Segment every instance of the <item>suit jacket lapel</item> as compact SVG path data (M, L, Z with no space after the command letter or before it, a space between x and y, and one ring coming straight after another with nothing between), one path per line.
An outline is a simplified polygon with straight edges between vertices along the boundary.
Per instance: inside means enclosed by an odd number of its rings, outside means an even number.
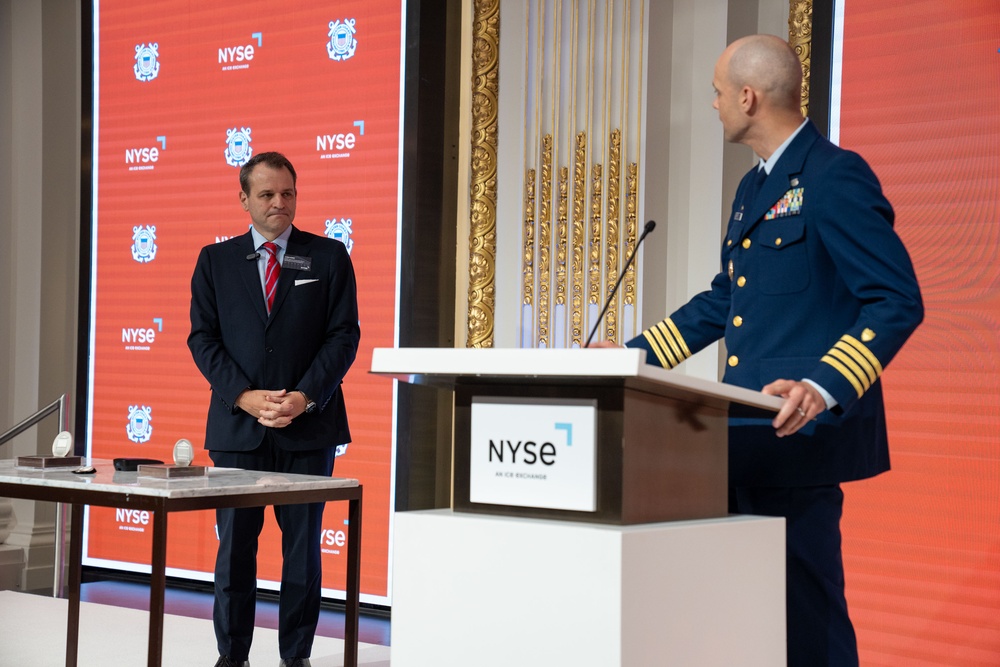
M263 290L257 262L249 260L246 257L257 252L250 231L238 238L235 247L236 256L233 260L248 292L248 298L254 311L260 318L262 322L267 321L268 315L263 295Z
M744 216L744 221L749 221L742 236L746 236L763 221L763 217L774 204L784 196L791 186L791 181L802 172L805 160L810 150L820 135L810 120L802 129L780 157L766 180L760 192L748 210L749 215Z
M279 275L275 297L270 314L272 318L277 314L285 298L290 291L297 275L298 270L283 267ZM310 249L308 241L308 236L293 227L292 232L289 237L284 257L291 255L305 257L310 255Z

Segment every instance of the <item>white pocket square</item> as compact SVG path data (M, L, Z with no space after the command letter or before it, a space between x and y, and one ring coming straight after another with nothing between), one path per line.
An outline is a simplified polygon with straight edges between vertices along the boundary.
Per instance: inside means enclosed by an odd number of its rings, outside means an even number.
M294 283L295 286L305 285L306 284L316 282L319 280L317 279L296 279Z

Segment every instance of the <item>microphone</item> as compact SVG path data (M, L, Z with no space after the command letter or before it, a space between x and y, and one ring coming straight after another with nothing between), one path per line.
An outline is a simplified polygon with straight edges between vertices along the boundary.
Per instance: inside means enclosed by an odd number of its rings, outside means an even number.
M649 220L646 224L636 244L628 258L597 320L586 341L584 348L588 347L597 331L621 283L639 248L643 241L650 232L652 232L656 225L655 221Z
M259 252L255 252L255 253L248 254L245 259L248 261L252 261L257 260L261 256Z

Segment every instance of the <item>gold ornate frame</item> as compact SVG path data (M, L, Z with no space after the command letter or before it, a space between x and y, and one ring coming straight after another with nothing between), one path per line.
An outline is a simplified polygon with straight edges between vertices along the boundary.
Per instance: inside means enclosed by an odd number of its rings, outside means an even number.
M811 63L813 0L792 0L789 7L788 30L790 44L799 58L803 68L803 77L801 95L801 108L803 116L807 116L809 108Z
M475 0L473 9L472 90L472 118L469 253L469 285L468 292L467 347L493 347L495 296L497 169L499 65L499 0ZM811 54L813 0L791 0L788 19L789 41L803 65L802 104L803 116L808 113Z
M470 253L469 268L467 347L493 347L495 293L497 166L499 67L499 0L474 0L472 119L470 229L469 249Z

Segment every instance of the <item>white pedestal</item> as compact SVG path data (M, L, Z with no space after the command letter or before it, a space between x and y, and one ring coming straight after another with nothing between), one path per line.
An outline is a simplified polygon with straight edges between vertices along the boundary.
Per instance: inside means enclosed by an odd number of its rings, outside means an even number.
M395 513L393 566L391 667L459 666L548 667L563 665L605 667L654 665L772 667L785 664L785 587L784 522L780 519L742 516L719 519L624 526L615 526L456 513L447 510Z

